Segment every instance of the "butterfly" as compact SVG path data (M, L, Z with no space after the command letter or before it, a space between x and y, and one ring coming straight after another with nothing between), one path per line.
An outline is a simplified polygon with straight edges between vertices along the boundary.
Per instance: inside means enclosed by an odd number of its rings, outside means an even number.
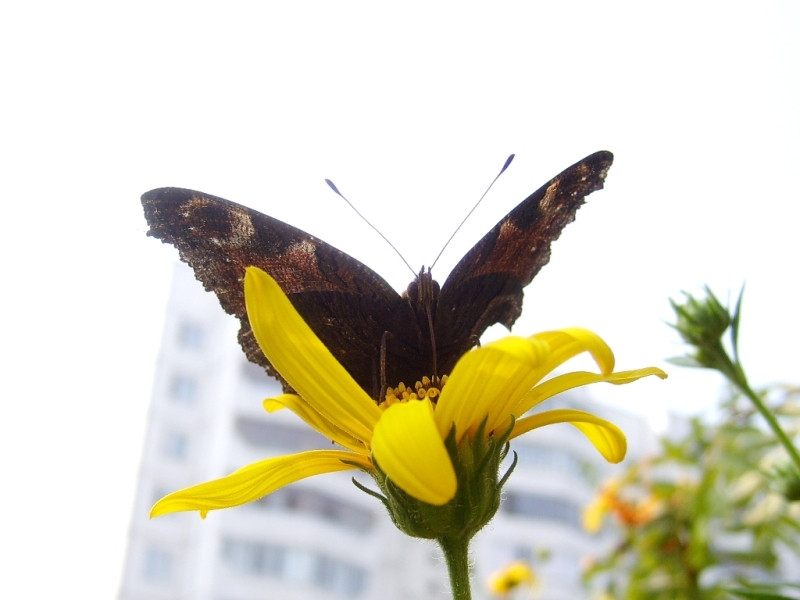
M259 266L276 280L304 320L361 387L377 399L387 383L412 385L424 376L449 373L459 358L474 346L487 328L498 322L510 329L522 311L523 289L550 259L550 245L573 218L587 195L601 188L614 155L601 150L574 164L539 188L502 219L463 257L441 286L423 269L401 296L380 275L350 256L306 232L247 207L205 193L179 188L159 188L143 194L142 201L150 235L175 246L207 290L215 292L223 309L238 318L241 324L238 339L247 357L281 382L286 392L293 392L262 353L252 333L245 308L243 282L246 266Z

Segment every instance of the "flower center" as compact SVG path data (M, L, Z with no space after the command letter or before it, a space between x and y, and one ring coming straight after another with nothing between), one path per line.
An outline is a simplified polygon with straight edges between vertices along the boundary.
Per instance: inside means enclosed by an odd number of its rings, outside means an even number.
M440 378L436 376L433 380L425 375L421 381L417 381L413 388L404 386L406 385L401 381L396 388L388 387L386 391L385 400L379 405L384 410L390 406L399 402L407 402L413 400L420 400L427 397L435 405L440 394L449 376L445 375Z

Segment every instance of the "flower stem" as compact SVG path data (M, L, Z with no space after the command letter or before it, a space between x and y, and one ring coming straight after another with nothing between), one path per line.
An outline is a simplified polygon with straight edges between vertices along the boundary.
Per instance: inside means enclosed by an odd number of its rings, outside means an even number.
M749 386L742 371L741 378L734 379L734 382L740 389L751 401L762 416L765 419L788 453L798 470L800 470L800 454L786 433L782 429L773 413L766 407L761 399Z
M775 416L766 406L758 395L751 389L743 368L738 360L732 360L723 349L719 351L720 364L718 369L732 383L750 400L768 424L786 450L795 466L800 470L800 454L788 436L783 430Z
M438 540L443 552L447 565L450 578L453 600L471 600L468 551L469 549L469 539L443 537Z

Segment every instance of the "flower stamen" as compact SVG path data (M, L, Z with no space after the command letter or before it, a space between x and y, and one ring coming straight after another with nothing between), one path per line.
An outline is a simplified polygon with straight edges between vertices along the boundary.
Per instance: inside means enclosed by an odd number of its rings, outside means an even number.
M384 410L397 403L404 403L413 400L421 400L428 397L434 407L444 385L449 377L445 374L444 376L431 378L423 376L421 381L416 382L413 389L400 382L396 388L388 387L386 393L384 400L379 407Z

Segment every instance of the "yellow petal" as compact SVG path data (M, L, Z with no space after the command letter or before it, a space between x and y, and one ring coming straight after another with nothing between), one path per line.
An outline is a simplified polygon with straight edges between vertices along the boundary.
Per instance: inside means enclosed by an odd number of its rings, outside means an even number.
M549 360L549 346L542 341L510 336L471 351L459 360L450 376L437 404L435 418L441 437L445 439L454 423L456 427L456 440L460 440L465 434L474 433L482 421L488 417L486 429L487 433L494 430L499 424L507 420L512 410L537 381L537 370Z
M648 367L640 369L618 372L604 375L581 371L568 373L554 377L542 383L531 390L513 410L514 416L518 417L543 401L567 390L594 383L605 382L617 385L626 384L647 376L654 375L662 379L666 378L667 374L657 367Z
M607 461L614 463L620 462L624 459L627 449L627 442L624 434L616 425L587 412L570 409L558 409L539 413L516 421L510 439L537 428L556 423L570 423L583 433Z
M273 398L264 400L263 405L266 411L271 413L286 407L296 414L306 423L323 435L344 447L369 456L369 450L359 440L333 425L299 396L291 394L286 394Z
M375 428L372 444L373 456L380 467L397 486L413 497L433 505L443 505L454 497L457 486L455 472L449 456L435 424L430 399L395 404L387 409Z
M359 386L307 325L272 277L256 267L247 267L245 279L245 298L248 317L258 344L274 367L313 408L336 426L358 439L369 443L374 427L381 415L381 411L376 404Z
M585 530L590 533L598 533L602 527L605 517L609 510L606 494L601 494L586 506L582 512L582 523Z
M547 342L550 346L552 354L550 362L546 365L547 370L542 377L571 358L585 351L589 351L602 373L607 374L613 371L615 361L613 353L609 346L597 334L582 328L565 328L565 329L550 331L536 334L531 338Z
M267 459L247 466L225 477L187 488L168 495L157 502L150 511L150 518L176 512L197 510L205 512L244 504L258 499L290 483L318 474L353 469L357 467L342 461L359 464L371 470L371 464L368 458L351 452L322 450L315 450L292 455Z

